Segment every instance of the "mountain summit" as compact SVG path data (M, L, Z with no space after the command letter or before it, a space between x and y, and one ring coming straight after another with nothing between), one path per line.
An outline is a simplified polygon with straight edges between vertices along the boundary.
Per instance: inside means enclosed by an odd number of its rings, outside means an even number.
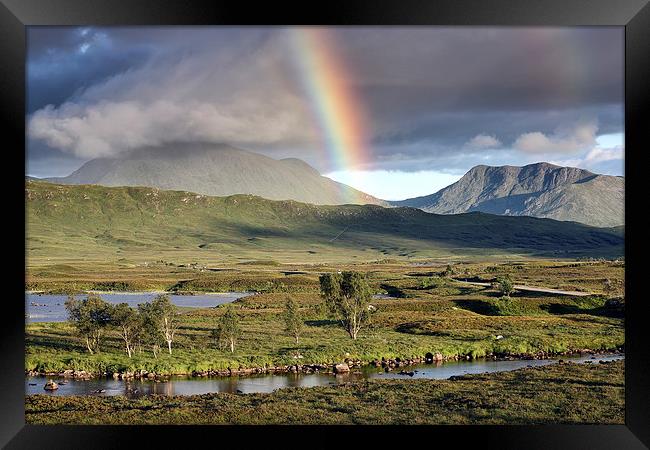
M224 196L239 194L251 194L274 200L293 200L316 204L387 204L381 200L323 176L315 169L302 160L292 158L277 160L255 153L224 145L183 144L164 148L146 148L128 154L120 158L98 158L87 162L69 176L61 178L49 178L48 181L65 184L94 184L106 186L142 186L170 190L183 190L207 195Z
M619 226L624 224L624 177L599 175L583 169L558 166L542 162L521 167L509 166L494 167L482 165L473 167L457 182L431 195L393 202L393 206L409 206L419 208L425 211L440 214L453 214L476 211L502 215L519 216L530 216L578 222L601 227Z

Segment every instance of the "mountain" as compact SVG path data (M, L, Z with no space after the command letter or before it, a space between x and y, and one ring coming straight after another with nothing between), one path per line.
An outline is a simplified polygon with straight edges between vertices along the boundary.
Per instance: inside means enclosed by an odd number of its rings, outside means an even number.
M483 165L476 166L469 171L457 182L431 195L389 203L395 206L412 206L428 212L443 214L454 214L475 211L512 216L532 216L567 221L574 221L601 227L612 227L624 224L624 177L600 175L578 168L562 167L546 163L537 163L521 167L509 166L492 167Z
M570 255L621 256L624 249L621 230L597 228L577 223L527 217L508 217L475 212L456 215L438 215L407 207L387 208L375 205L317 205L288 201L274 201L250 195L215 197L180 191L169 191L140 187L106 187L94 185L58 185L40 181L28 181L26 187L27 231L27 250L29 258L103 259L110 257L147 258L180 257L204 259L214 262L229 258L257 257L291 261L332 259L336 255L348 261L354 257L366 258L386 256L427 257L445 255L469 255L498 249L501 253Z
M185 144L161 148L147 148L132 152L118 159L102 158L90 160L69 176L61 178L49 178L48 181L65 184L95 184L107 186L144 186L165 189L189 191L207 195L224 196L236 194L252 194L275 200L289 199L316 204L387 204L381 200L320 175L318 171L303 161L293 158L277 160L255 153L224 145Z

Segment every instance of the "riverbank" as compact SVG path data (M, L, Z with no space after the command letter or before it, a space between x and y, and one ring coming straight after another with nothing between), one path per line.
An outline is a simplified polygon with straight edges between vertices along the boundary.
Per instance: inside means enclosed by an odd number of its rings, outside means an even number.
M238 269L219 272L193 272L186 268L165 266L170 272L163 276L156 267L141 268L140 279L167 280L167 288L175 287L183 291L196 291L200 289L242 291L258 287L262 292L237 299L230 306L238 317L241 334L233 352L219 347L212 334L224 311L224 307L209 307L218 296L183 296L179 301L196 304L196 308L181 308L179 328L174 338L172 355L165 351L154 356L150 348L142 344L129 359L117 330L109 330L104 334L99 353L89 354L82 339L70 324L63 322L31 322L26 324L25 370L43 374L59 374L67 370L101 375L174 374L210 376L241 375L242 371L251 373L329 370L333 364L353 360L352 366L385 360L422 361L428 353L441 355L443 360L504 357L545 357L583 350L603 351L621 349L625 344L623 308L609 308L606 296L576 297L562 296L541 292L514 292L504 309L499 294L493 287L465 285L439 275L446 268L416 267L409 264L386 263L342 267L260 266L240 265ZM625 267L612 263L584 264L535 261L517 264L457 264L451 270L484 280L507 274L518 283L571 291L584 290L596 293L603 279L611 279L614 287L622 283ZM393 297L372 298L375 309L370 322L354 341L328 314L319 292L317 272L338 270L343 268L367 271L374 291L393 293ZM83 278L90 284L97 269L79 272L57 264L56 269L37 271L37 278L55 282ZM284 306L290 295L304 320L298 343L285 331ZM125 295L119 301L138 303L133 295ZM101 281L104 286L114 286L117 279ZM35 302L46 303L43 296ZM185 277L174 282L171 277Z
M339 325L325 314L319 294L292 294L304 318L304 327L298 344L284 330L282 315L286 295L278 293L243 297L231 304L239 319L242 333L233 353L219 347L211 336L225 308L188 308L182 311L180 327L174 339L172 355L165 351L154 356L149 348L143 346L129 358L123 348L123 342L115 332L106 334L99 353L89 354L72 326L64 322L35 322L26 324L25 370L44 374L61 373L67 370L88 372L94 374L134 373L142 371L158 374L188 374L248 370L263 371L275 366L287 371L296 366L314 371L313 365L329 365L350 360L367 364L381 359L407 361L423 360L428 353L442 355L443 360L509 356L542 357L587 349L597 351L610 351L622 348L625 343L623 319L605 308L590 303L584 305L566 297L513 297L522 307L518 315L498 316L489 308L489 296L475 287L460 294L418 290L416 298L375 299L372 303L377 309L369 326L361 332L357 340L352 340Z
M180 376L196 378L209 377L223 377L282 374L312 374L316 373L331 374L354 372L370 367L379 368L387 372L399 371L403 373L408 373L410 367L425 364L440 364L450 361L492 360L497 361L528 360L541 360L567 358L581 357L587 355L602 356L619 355L624 356L623 347L610 350L594 350L588 349L572 350L553 354L542 352L531 354L501 354L497 355L489 354L484 357L473 358L469 355L443 355L439 353L428 353L422 357L404 358L382 358L369 361L357 360L346 358L341 362L329 363L313 363L285 365L267 365L260 367L244 367L230 368L218 370L211 369L200 371L193 370L189 372L158 372L141 369L130 371L117 372L105 371L101 372L69 369L58 371L44 371L26 370L25 375L29 377L53 377L79 379L103 378L111 378L117 380L145 379L154 380L164 380L172 376Z
M41 394L26 396L26 422L32 424L537 424L624 424L624 361L600 364L558 364L499 373L459 376L449 380L387 380L348 383L336 386L309 388L287 388L268 394L250 394L242 395L223 393L189 396L128 398L91 396L55 397Z

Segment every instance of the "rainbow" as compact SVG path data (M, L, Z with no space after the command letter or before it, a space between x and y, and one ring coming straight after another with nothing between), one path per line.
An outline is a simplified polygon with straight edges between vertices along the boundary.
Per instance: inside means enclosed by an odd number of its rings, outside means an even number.
M304 88L309 97L312 110L321 132L328 155L328 162L333 170L360 168L369 161L368 130L367 121L359 99L349 83L350 77L346 66L340 55L332 31L318 27L290 28L292 46L294 51L294 59L298 67Z

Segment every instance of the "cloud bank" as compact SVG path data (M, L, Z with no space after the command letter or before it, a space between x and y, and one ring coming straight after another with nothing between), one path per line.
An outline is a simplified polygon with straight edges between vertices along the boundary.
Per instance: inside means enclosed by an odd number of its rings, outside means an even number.
M585 154L595 148L596 134L623 133L623 31L615 28L335 27L336 44L332 51L347 66L345 83L357 93L370 123L366 164L356 170L382 170L462 172L477 164L525 164L532 158L556 158L562 153ZM287 29L278 27L204 27L54 28L41 27L29 29L28 64L28 156L37 167L37 161L74 160L119 155L139 147L189 142L225 143L269 154L302 158L324 172L341 169L328 159L326 132L321 129L297 66Z

